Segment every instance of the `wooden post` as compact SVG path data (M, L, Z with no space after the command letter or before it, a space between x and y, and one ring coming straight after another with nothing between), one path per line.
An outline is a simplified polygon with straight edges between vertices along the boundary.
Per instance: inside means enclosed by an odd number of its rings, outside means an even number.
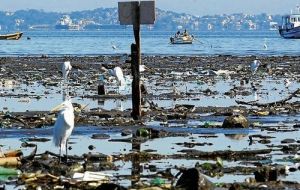
M104 75L100 75L98 81L98 95L105 95L106 94L105 87L104 79Z
M131 47L132 60L131 65L133 78L132 87L132 116L134 120L139 120L141 116L141 96L140 77L140 73L139 69L141 62L140 40L140 39L140 5L136 6L136 16L135 21L133 24L134 35L136 44L132 44Z
M140 46L141 48L140 39L140 24L154 24L155 16L155 1L131 1L129 2L118 2L118 9L120 24L123 25L133 25L133 29L135 41L135 44L131 44L131 69L133 78L132 85L132 112L131 114L134 120L139 120L141 116L141 93L140 76L140 72L139 68L141 64L141 51ZM132 187L140 180L141 169L140 165L141 159L139 153L135 153L132 158ZM132 151L140 152L141 147L141 143L137 141L135 134L133 134Z
M133 25L133 29L135 41L135 44L132 44L131 47L132 60L131 65L133 79L132 86L132 117L136 120L140 119L141 115L141 92L140 77L140 73L139 68L141 64L141 51L140 46L141 48L140 37L140 24L154 24L155 18L155 0L149 0L147 1L138 1L118 2L118 6L119 20L121 25Z
M132 153L134 154L130 157L132 158L131 160L132 164L131 175L131 186L134 187L135 187L135 186L140 180L142 171L141 168L141 162L140 153Z
M134 133L133 132L132 147L132 152L134 153L131 158L132 164L131 177L132 175L131 184L133 188L135 186L137 182L139 182L142 171L141 170L141 164L140 166L141 160L140 156L141 146L141 142L136 138L136 134Z
M98 84L98 95L105 95L105 88L104 84Z
M139 59L137 46L136 44L132 44L131 47L131 54L132 58L131 67L133 77L132 86L132 115L133 119L137 120L140 119L141 113L141 98L140 83L139 64Z

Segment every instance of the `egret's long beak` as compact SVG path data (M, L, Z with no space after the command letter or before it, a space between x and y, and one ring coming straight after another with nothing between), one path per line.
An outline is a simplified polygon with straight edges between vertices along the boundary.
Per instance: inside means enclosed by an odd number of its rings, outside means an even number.
M51 109L50 113L55 113L59 111L63 108L63 104L62 103L60 104L55 107Z

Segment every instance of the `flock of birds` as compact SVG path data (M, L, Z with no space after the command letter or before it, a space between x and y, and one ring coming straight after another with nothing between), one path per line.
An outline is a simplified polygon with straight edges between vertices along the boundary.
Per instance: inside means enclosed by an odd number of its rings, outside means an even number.
M68 140L74 128L74 118L75 120L74 112L74 108L72 104L71 98L67 96L67 97L63 98L64 100L61 104L52 109L51 112L58 112L57 118L55 123L54 125L53 138L53 142L56 147L59 147L59 160L61 163L62 152L65 151L66 153L66 160L68 156L67 152ZM121 68L120 67L116 67L112 69L108 69L104 68L107 73L111 76L116 78L117 81L119 86L121 86L125 85L125 80L123 72ZM61 71L63 76L64 84L68 85L68 76L72 68L70 61L65 61L62 65ZM141 66L140 69L142 73L145 70L145 66Z
M72 104L71 99L67 96L61 104L53 109L51 110L54 112L58 112L57 118L54 126L53 141L55 146L59 147L59 156L61 161L62 150L66 152L66 159L68 155L67 152L68 140L73 130L74 126L74 108ZM119 86L125 85L125 80L123 72L120 67L114 67L113 69L109 69L102 66L102 71L103 71L116 79ZM62 72L64 84L68 84L68 76L72 68L70 61L65 61L62 65ZM259 67L262 63L258 60L254 60L250 65L250 70L253 75L255 75ZM174 84L172 85L173 93L177 94L179 93ZM145 65L140 65L140 72L144 72L146 69ZM292 83L287 79L285 79L284 82L287 87Z
M255 75L259 67L262 65L261 61L257 60L255 60L250 64L250 68L252 76ZM289 90L289 88L292 84L292 82L287 78L283 80L283 83L286 89ZM253 83L252 84L252 89L254 97L254 101L258 101L257 89ZM270 66L271 65L266 66L269 68Z

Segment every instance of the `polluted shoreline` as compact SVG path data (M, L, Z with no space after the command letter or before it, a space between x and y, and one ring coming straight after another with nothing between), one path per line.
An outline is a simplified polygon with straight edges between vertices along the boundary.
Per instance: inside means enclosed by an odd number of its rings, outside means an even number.
M142 97L142 118L136 121L131 118L131 90L130 63L124 63L129 58L122 55L107 55L91 57L49 57L45 55L38 57L0 57L1 85L0 101L1 105L0 120L0 143L1 147L0 166L0 185L2 189L22 188L27 189L153 189L188 189L191 185L197 189L300 189L299 167L300 159L298 154L300 145L299 133L299 98L300 88L299 79L300 69L298 65L300 58L296 56L261 57L251 56L242 57L234 56L142 56L142 63L146 68L141 74L146 89ZM70 139L68 161L65 156L60 164L58 157L58 149L52 145L52 132L56 114L49 111L62 101L63 88L62 83L61 64L66 60L70 61L72 65L68 83L67 92L72 99L75 113L75 128ZM116 88L116 80L104 74L102 70L103 64L111 68L117 66L121 67L127 81L124 89ZM103 74L106 80L106 95L98 95L99 78ZM260 64L253 73L251 64L258 59Z

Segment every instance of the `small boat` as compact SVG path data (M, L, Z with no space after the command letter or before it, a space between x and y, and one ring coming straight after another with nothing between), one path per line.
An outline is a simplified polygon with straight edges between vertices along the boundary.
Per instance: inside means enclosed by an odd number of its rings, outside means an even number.
M279 34L284 38L290 38L299 39L300 37L300 14L292 14L290 15L286 15L282 17L282 24L279 28Z
M15 32L17 33L8 34L0 35L0 40L18 40L22 37L23 33L21 32Z
M173 44L192 44L194 39L194 36L187 33L186 30L182 33L181 34L179 30L174 36L170 37L170 43Z

